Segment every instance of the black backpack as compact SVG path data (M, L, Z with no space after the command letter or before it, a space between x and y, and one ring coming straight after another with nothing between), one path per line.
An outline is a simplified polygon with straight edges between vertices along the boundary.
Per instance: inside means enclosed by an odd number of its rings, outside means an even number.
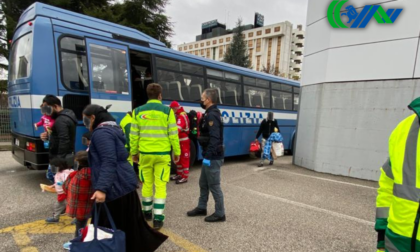
M190 137L197 138L198 122L197 116L197 112L195 110L191 110L188 114L189 121L190 125L189 124L190 132Z

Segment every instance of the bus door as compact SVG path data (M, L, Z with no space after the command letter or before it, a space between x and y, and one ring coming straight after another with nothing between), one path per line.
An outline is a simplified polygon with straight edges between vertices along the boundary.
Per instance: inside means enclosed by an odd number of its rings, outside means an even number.
M116 120L118 124L126 113L132 110L131 81L131 76L129 68L129 58L128 47L121 45L87 38L86 41L87 48L89 69L90 93L91 104L96 104L105 107L109 105L113 105L108 110Z

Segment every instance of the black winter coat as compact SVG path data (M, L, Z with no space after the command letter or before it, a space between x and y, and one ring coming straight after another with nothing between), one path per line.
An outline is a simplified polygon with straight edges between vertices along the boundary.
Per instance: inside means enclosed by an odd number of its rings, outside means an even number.
M59 112L55 120L50 137L50 142L49 155L50 159L57 157L64 158L69 154L74 153L75 147L75 140L77 119L73 111L68 109L65 109Z
M98 126L93 132L88 154L90 167L92 172L92 184L95 191L98 190L106 193L106 201L112 201L136 190L137 182L136 175L133 168L127 159L129 155L125 147L126 140L122 129L118 126Z
M276 120L272 121L265 119L264 119L261 124L258 132L256 136L256 140L257 139L260 137L261 133L264 139L268 139L273 131L274 133L274 128L276 128L280 131Z

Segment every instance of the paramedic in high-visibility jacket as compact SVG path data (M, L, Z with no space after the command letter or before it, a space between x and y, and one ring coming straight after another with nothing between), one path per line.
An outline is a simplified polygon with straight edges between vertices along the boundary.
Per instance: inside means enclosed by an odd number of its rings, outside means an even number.
M175 180L177 184L182 184L188 182L190 159L190 146L189 131L190 133L188 115L180 105L177 101L173 101L170 105L170 107L174 112L176 116L178 131L179 140L180 142L181 154L179 162L176 163L177 169L177 174L172 176L171 175L171 180Z
M128 160L133 167L134 170L137 176L137 178L138 182L139 182L139 171L138 165L137 163L133 163L131 154L130 153L130 134L132 119L132 113L130 110L122 120L121 119L120 126L122 129L126 139L126 142L125 147L128 153L129 153ZM138 189L140 186L140 182L137 186Z
M376 220L375 229L378 233L378 241L377 245L378 251L401 252L405 252L420 251L420 233L418 232L420 215L419 201L420 197L420 146L418 146L420 125L419 121L420 115L420 98L416 98L408 107L415 113L402 121L393 131L389 139L389 157L382 167L379 182L378 196L376 202Z
M178 162L181 154L178 135L178 130L174 113L170 108L162 104L162 88L159 84L153 83L147 86L147 93L149 100L146 104L137 108L133 112L133 116L130 135L130 150L133 157L133 162L138 163L139 161L140 179L143 183L142 192L142 198L143 210L146 220L152 220L152 209L153 211L153 227L157 230L163 226L163 222L165 218L164 211L166 200L166 185L170 178L171 160L170 154L172 149L174 156L174 162ZM155 194L153 199L153 184L155 187Z

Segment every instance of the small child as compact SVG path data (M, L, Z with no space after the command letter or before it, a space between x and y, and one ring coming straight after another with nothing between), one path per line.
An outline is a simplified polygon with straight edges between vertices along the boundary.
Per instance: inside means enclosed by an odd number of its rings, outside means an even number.
M87 151L89 151L89 147L91 139L92 133L89 131L85 133L82 136L82 144L86 146L87 146L86 152Z
M270 161L269 165L273 165L274 160L273 159L271 152L272 144L274 142L282 142L283 140L283 139L282 135L278 132L278 128L274 128L274 131L267 140L266 144L265 144L261 159L261 163L257 166L261 168L264 164L264 160L267 159Z
M53 216L46 219L46 223L58 223L59 221L60 216L65 209L66 207L66 195L64 192L62 187L65 181L69 175L73 170L69 168L67 163L65 159L59 158L55 158L50 161L50 164L52 168L52 170L57 169L57 173L56 173L54 178L55 180L55 184L50 187L55 187L57 194L57 200L54 205L54 211Z
M90 217L93 204L94 201L90 199L93 195L93 191L91 179L91 170L88 163L88 151L80 151L75 154L74 169L75 171L70 174L68 178L64 183L63 188L67 196L67 202L66 213L71 217L76 219L75 225L76 225L75 237L79 237L79 230L86 227L88 220ZM70 250L71 242L68 242L63 245L64 249Z
M55 121L51 116L46 114L46 111L43 110L43 106L41 104L40 109L41 107L41 112L43 115L40 120L39 122L34 124L35 130L38 130L38 127L43 126L45 132L50 132L52 128Z

